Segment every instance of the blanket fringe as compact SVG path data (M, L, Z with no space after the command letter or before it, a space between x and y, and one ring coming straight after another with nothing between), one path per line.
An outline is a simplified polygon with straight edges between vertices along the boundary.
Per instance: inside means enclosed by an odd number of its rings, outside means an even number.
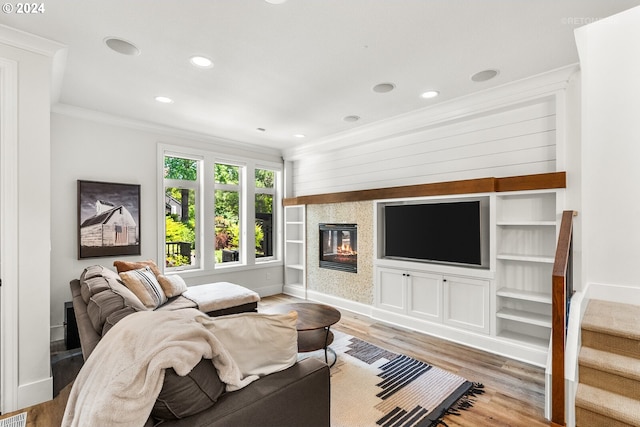
M441 418L436 421L432 426L441 426L448 427L443 418L448 415L458 416L462 415L460 411L465 411L473 407L474 404L478 395L485 394L484 385L480 383L473 383L473 386L453 405L444 413Z

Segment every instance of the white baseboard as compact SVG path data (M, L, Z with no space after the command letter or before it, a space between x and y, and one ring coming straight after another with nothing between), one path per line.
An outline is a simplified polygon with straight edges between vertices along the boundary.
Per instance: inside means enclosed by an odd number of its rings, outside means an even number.
M284 285L283 288L282 293L295 297L303 299L306 299L306 291L304 287L300 286L288 285Z
M372 317L372 311L373 307L369 305L326 294L311 290L307 290L307 299L321 303L328 304L340 309L344 309L352 312L370 317Z
M278 294L283 293L283 285L281 284L277 284L273 285L269 285L255 288L252 289L260 295L260 297L264 297Z
M64 340L64 325L54 325L50 327L50 341L53 342L57 341Z
M44 402L52 399L53 389L53 377L50 376L41 380L26 384L18 385L18 408L24 408Z
M366 304L360 303L331 295L311 290L306 290L302 287L298 286L285 286L283 290L284 294L303 299L331 305L336 308L340 309L344 309L358 314L362 314L371 317L371 306Z
M629 286L625 285L617 285L597 283L588 283L585 289L586 300L592 299L596 299L625 304L631 304L640 305L640 287Z

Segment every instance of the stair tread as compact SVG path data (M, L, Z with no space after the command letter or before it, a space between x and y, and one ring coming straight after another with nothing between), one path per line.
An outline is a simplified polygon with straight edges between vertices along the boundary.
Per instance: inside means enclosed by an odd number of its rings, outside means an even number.
M640 328L637 327L640 323L640 306L636 305L617 303L608 301L593 299L588 304L582 323L582 328L586 330L603 333L630 339L635 339L640 340Z
M577 389L575 405L579 407L631 425L640 425L640 401L595 387L583 384L579 384Z
M640 381L640 359L583 346L580 351L579 358L579 365L588 367L638 381Z

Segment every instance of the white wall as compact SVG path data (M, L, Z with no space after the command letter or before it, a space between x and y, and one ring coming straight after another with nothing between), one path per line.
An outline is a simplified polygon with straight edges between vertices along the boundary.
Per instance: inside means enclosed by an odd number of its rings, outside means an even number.
M9 411L51 399L52 385L50 373L49 321L50 280L49 276L50 198L49 175L50 167L49 123L50 88L52 57L45 54L12 47L0 41L0 57L16 62L18 71L17 104L17 125L18 150L17 157L18 223L13 225L17 228L17 247L12 248L11 260L17 264L17 282L3 282L3 294L11 287L13 292L17 289L17 318L2 317L3 322L11 323L12 328L17 321L17 348L2 348L2 354L6 356L10 350L17 359L17 384L9 385L11 389L17 385L17 390L4 388L2 410ZM4 400L10 395L11 401Z
M581 72L578 71L569 78L564 105L565 113L565 120L562 127L563 138L565 143L562 147L558 147L558 159L563 159L563 164L558 164L559 169L567 171L567 188L565 195L564 210L575 210L579 214L573 218L573 282L574 290L582 290L585 284L582 277L583 253L582 221L583 217L582 190L583 186L582 179L581 125Z
M578 29L576 35L582 70L582 166L583 194L582 222L584 255L583 272L585 282L640 287L640 271L637 264L640 259L640 200L639 194L640 171L640 54L640 6Z
M275 162L282 161L278 154L251 152L237 144L212 140L203 141L179 135L170 130L142 125L64 106L57 106L51 117L51 172L52 224L51 237L52 243L51 266L51 314L52 340L63 339L64 301L70 301L69 281L78 277L86 266L100 264L113 268L113 261L122 257L93 258L78 260L77 247L77 180L88 180L137 184L141 185L141 255L125 259L156 259L158 252L158 209L164 201L157 201L157 143L204 148L220 153L226 153ZM186 280L189 285L207 283L215 281L229 281L249 287L263 295L280 292L283 284L283 273L281 265L270 267L220 271L211 274L195 276L191 275Z

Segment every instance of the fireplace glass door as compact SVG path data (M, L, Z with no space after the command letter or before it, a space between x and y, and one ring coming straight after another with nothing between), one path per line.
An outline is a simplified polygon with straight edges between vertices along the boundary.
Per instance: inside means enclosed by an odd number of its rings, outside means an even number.
M320 267L350 272L357 272L357 224L320 224L319 229Z

